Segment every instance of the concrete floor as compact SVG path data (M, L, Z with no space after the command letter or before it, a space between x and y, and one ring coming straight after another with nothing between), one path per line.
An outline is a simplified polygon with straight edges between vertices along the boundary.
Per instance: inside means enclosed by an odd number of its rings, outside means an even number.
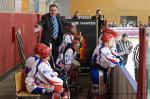
M14 71L8 75L5 79L0 81L0 99L15 99L15 85L14 76L15 72L16 72L18 71ZM73 90L71 92L71 99L87 99L87 95L89 86L89 80L90 82L89 77L88 75L83 75L85 76L81 76L80 80L81 78L80 82L82 82L81 84L82 90L81 92L77 92ZM40 99L47 99L42 97L41 97ZM28 99L35 99L33 98L25 98Z
M15 85L14 76L15 72L18 72L16 71L13 72L7 76L4 80L0 81L0 99L15 99Z

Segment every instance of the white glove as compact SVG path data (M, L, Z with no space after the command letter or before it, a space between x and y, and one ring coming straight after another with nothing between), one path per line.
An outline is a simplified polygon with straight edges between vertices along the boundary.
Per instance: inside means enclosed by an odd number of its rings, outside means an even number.
M41 31L42 27L39 25L35 28L34 29L34 33L36 33L40 31Z

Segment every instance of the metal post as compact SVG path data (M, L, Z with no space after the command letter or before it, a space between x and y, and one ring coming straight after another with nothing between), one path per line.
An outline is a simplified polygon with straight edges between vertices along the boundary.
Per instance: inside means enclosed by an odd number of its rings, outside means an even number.
M96 18L96 45L98 45L98 31L99 33L98 26L98 18Z

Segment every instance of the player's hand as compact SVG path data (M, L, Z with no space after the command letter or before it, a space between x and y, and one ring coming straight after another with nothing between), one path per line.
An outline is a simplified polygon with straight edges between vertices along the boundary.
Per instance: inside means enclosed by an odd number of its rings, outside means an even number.
M58 76L58 73L56 72L53 73L55 74L53 75Z
M119 58L118 58L116 58L116 62L118 62L119 64L120 60Z

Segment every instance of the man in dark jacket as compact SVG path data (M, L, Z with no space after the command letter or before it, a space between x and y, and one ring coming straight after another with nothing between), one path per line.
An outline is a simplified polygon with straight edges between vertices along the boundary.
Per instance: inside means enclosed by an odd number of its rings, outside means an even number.
M79 11L76 11L73 17L71 18L74 19L80 19Z
M41 30L42 28L41 43L42 43L46 44L48 47L51 42L52 46L52 53L54 60L55 63L58 56L59 52L58 54L58 49L62 41L63 34L62 33L62 25L72 25L72 24L64 19L62 19L58 12L58 8L57 5L53 4L49 6L49 13L43 15L40 22L39 21L38 26L39 27L35 28L34 32L37 32Z
M102 15L102 10L98 9L96 11L96 15L94 17L93 15L91 19L98 19L98 33L99 33L98 37L100 37L100 36L102 32L101 33L102 28L104 25L104 15Z

